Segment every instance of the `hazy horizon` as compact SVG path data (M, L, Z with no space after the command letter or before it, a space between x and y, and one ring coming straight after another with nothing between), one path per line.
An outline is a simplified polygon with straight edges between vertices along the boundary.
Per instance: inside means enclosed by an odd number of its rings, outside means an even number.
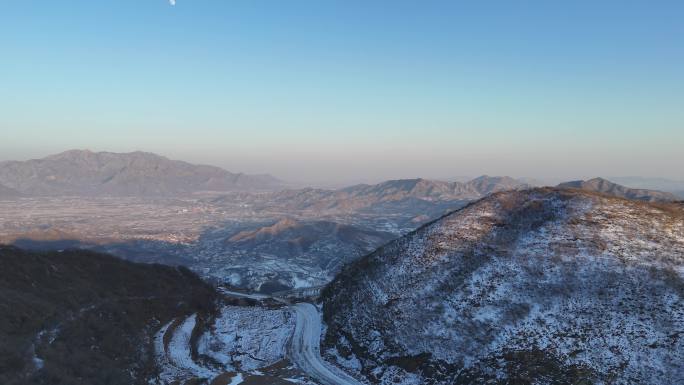
M0 156L1 160L37 158L75 148L117 152L148 151L176 159L219 166L234 172L266 173L295 182L337 184L415 177L440 179L487 174L519 177L575 179L597 176L633 175L684 180L684 23L684 6L677 2L630 3L614 1L520 6L506 2L468 5L444 1L420 2L324 2L268 3L178 0L174 7L167 0L97 2L81 0L66 3L9 2L0 15L0 44L4 50L0 66Z
M625 180L635 180L630 187L641 188L657 188L658 182L675 182L684 185L684 179L680 179L657 176L602 174L570 175L565 177L557 175L524 175L478 172L471 174L464 174L448 173L441 175L432 173L429 169L422 173L411 174L405 173L379 175L375 177L360 177L356 175L346 179L342 177L323 179L309 179L298 177L288 178L266 171L247 172L243 170L233 169L229 166L208 162L198 161L170 156L166 154L143 150L137 150L120 152L103 149L83 148L79 149L69 149L48 154L41 154L20 158L0 158L0 162L7 161L24 161L43 158L72 150L82 151L126 153L139 151L152 153L174 160L179 160L195 164L201 164L220 167L232 172L242 172L250 174L265 174L273 176L295 187L319 187L336 188L365 183L373 184L389 180L422 178L436 180L465 182L481 176L506 176L525 181L532 180L537 183L543 183L547 185L555 185L562 182L599 177L608 179L619 184L625 184ZM639 183L638 179L644 179ZM293 168L293 172L298 171Z

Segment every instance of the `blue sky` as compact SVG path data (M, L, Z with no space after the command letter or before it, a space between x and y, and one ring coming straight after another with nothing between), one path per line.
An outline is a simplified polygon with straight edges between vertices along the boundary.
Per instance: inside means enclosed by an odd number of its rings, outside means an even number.
M116 151L146 150L185 160L219 165L233 171L268 172L289 179L320 181L496 174L569 177L604 175L640 175L684 178L684 3L673 1L519 1L276 1L178 0L175 7L165 0L55 1L4 1L0 13L0 159L26 159L74 148Z

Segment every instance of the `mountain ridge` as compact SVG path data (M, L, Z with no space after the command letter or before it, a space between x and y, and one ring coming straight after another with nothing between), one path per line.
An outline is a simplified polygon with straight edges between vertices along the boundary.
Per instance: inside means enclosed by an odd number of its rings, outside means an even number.
M545 188L495 193L428 224L346 267L323 292L324 315L328 328L322 350L331 361L374 384L448 384L532 382L550 378L559 379L559 384L579 381L602 382L612 378L617 381L658 384L658 377L675 381L684 379L681 353L684 343L675 332L684 328L684 211L682 205L641 202L583 190ZM610 329L611 337L602 334Z
M605 193L616 196L625 198L650 202L672 202L680 199L672 193L645 189L637 189L626 187L603 178L598 177L586 181L582 180L572 181L561 183L556 187L563 188L572 188Z
M364 184L351 186L337 190L355 196L373 195L384 200L403 198L408 196L438 200L477 198L493 192L509 189L521 189L530 187L529 185L510 177L492 177L483 175L466 182L450 182L421 178L388 180L374 185Z
M174 160L152 153L139 151L127 153L97 152L86 150L71 150L41 158L24 161L8 161L0 162L0 183L25 195L50 196L70 195L157 196L188 194L205 191L240 191L269 190L281 188L284 184L275 178L265 175L248 175L240 173L232 173L218 167L205 165L197 165L182 161Z

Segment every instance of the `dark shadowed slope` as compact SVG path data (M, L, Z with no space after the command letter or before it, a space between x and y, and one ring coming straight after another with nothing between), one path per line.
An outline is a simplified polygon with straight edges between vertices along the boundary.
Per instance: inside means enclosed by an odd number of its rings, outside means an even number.
M58 196L65 195L160 196L183 194L204 191L262 190L274 189L282 187L282 183L270 176L255 176L231 173L218 167L192 164L180 161L171 160L155 154L141 152L125 153L94 152L77 150L73 150L44 158L20 162L16 161L0 162L0 184L28 195Z
M344 269L324 292L324 316L328 326L324 349L328 359L373 383L394 384L551 383L636 383L649 384L682 383L684 379L684 215L681 205L651 204L589 192L546 188L495 194L406 235Z
M678 197L671 193L652 190L640 189L633 189L614 183L602 178L596 178L585 181L580 180L562 183L557 186L560 188L575 188L584 190L604 193L624 198L652 202L670 202L678 200Z
M4 385L47 384L146 384L158 371L154 358L153 337L157 330L175 317L192 313L206 314L213 311L216 293L189 270L164 266L135 264L104 255L83 251L69 251L49 253L31 253L3 245L0 249L0 372L0 383Z

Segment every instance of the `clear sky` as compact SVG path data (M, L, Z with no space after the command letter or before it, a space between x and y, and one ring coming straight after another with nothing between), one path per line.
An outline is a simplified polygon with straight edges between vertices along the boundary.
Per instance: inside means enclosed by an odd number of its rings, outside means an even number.
M39 157L72 148L115 151L145 150L194 162L211 163L236 172L270 173L286 179L317 181L378 179L415 176L442 177L479 174L570 178L603 175L644 175L684 179L684 1L477 1L177 0L175 7L167 0L52 1L8 0L0 4L0 160Z

